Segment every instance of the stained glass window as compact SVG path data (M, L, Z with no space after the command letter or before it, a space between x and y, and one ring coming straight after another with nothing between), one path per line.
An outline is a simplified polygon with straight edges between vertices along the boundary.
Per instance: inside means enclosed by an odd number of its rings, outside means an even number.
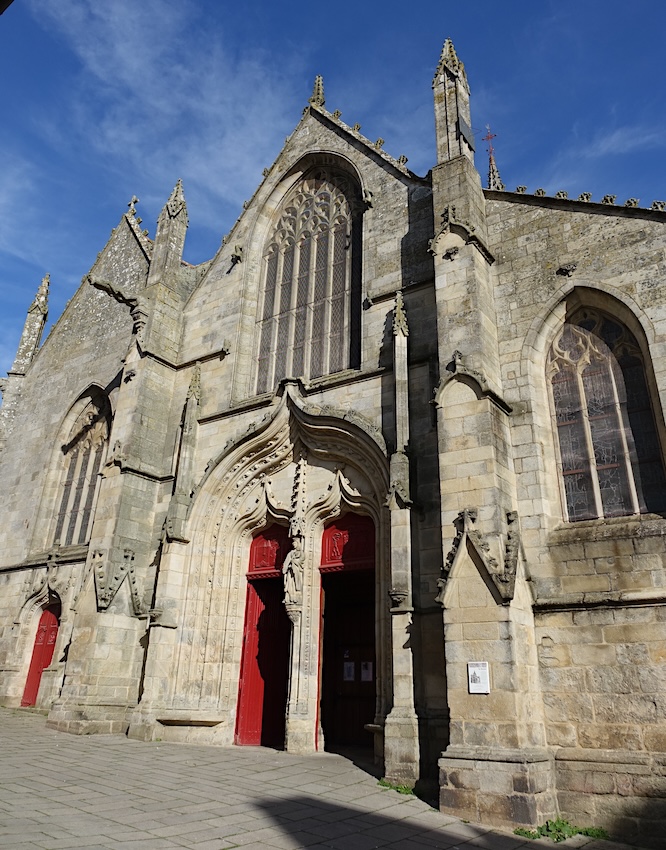
M360 206L357 186L345 174L317 167L293 188L282 204L264 252L264 284L257 329L258 341L257 393L267 392L285 377L315 378L360 365L360 342L358 330L360 325Z
M574 521L666 510L666 480L661 450L648 390L641 351L635 338L625 326L597 311L585 308L565 324L553 343L548 356L548 368L559 451L560 469L568 519Z
M89 540L99 481L99 473L106 454L109 433L110 411L108 403L104 397L91 399L77 419L70 433L68 441L62 448L65 459L65 468L54 534L52 542L64 545L86 544Z

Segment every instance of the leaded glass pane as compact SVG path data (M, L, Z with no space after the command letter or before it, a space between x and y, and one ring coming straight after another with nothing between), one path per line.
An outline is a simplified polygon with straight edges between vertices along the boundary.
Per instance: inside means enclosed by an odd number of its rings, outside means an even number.
M66 476L59 508L54 536L54 541L58 543L61 542L61 537L68 511L67 510L70 498L74 475L78 460L78 449L75 448L71 453L69 459Z
M274 381L278 382L287 376L287 364L289 344L289 328L291 317L290 312L295 249L293 245L289 245L284 255L280 292L280 313L277 318L277 332Z
M258 321L258 345L257 392L265 392L286 375L317 377L358 364L360 321L360 206L358 188L341 172L332 172L320 167L311 171L287 196L270 237L267 249L262 316ZM276 256L283 251L282 273ZM354 337L352 345L347 342L351 327ZM352 227L353 213L357 224ZM350 238L354 248L349 250ZM354 303L348 306L351 297Z
M97 482L97 478L100 470L103 451L103 445L98 445L95 450L90 474L87 480L87 490L84 508L82 514L81 522L77 543L82 544L87 542L90 530L89 528L94 498L96 492Z
M552 380L552 389L554 401L560 452L568 515L571 520L591 519L597 516L588 456L581 402L576 371L570 366L561 364L560 371L555 374Z
M561 459L568 516L570 520L627 515L639 511L662 511L666 509L666 478L639 346L632 334L620 323L591 309L585 309L565 325L551 347L548 364Z

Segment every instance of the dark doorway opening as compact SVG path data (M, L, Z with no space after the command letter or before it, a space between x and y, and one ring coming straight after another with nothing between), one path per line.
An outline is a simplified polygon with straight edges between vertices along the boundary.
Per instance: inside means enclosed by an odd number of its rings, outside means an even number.
M323 620L323 649L321 719L326 748L337 750L342 747L372 747L372 734L363 727L374 722L376 693L375 684L374 596L374 570L356 572L323 574L322 581L324 607Z
M290 546L286 528L274 525L255 538L252 545L247 590L235 743L242 745L258 745L283 748L285 741L285 724L288 690L291 626L283 601L284 589L280 569Z
M53 657L59 624L60 610L60 604L50 606L43 610L37 629L33 650L24 692L21 702L22 707L32 706L36 704L43 671L50 665Z
M351 750L372 749L373 735L363 727L374 722L376 705L375 600L375 556L374 525L370 517L347 513L327 527L323 534L321 572L322 583L321 712L321 724L326 749L351 755Z

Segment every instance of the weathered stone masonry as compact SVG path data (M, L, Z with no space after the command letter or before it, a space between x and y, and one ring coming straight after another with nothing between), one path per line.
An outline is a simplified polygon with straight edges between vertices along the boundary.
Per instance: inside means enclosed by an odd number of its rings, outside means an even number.
M557 814L656 846L666 810L666 573L665 565L666 211L660 201L647 208L604 200L505 191L493 157L486 190L475 167L468 80L451 42L447 40L433 82L438 162L424 179L326 108L321 78L299 123L214 258L194 268L182 260L189 217L180 180L160 215L153 241L140 228L134 200L41 348L50 284L46 275L32 304L0 407L0 695L6 706L37 701L54 728L227 745L265 741L299 752L363 743L392 782L438 784L442 810L495 825L536 824ZM487 662L488 686L473 692L470 662Z

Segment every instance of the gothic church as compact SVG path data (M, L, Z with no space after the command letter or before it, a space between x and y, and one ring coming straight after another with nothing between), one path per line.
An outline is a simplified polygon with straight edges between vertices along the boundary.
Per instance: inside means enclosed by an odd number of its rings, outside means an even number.
M182 261L188 214L180 181L160 214L154 240L141 229L133 201L42 346L49 282L46 276L30 308L0 409L0 699L4 705L48 708L48 726L78 734L115 733L138 739L282 747L295 754L366 746L382 774L395 783L436 783L442 811L494 825L536 824L557 815L650 842L666 812L666 477L666 212L661 201L642 209L637 202L505 190L493 159L486 190L475 167L468 80L453 45L447 40L433 82L437 161L423 178L326 108L320 77L302 118L214 258L196 267Z

